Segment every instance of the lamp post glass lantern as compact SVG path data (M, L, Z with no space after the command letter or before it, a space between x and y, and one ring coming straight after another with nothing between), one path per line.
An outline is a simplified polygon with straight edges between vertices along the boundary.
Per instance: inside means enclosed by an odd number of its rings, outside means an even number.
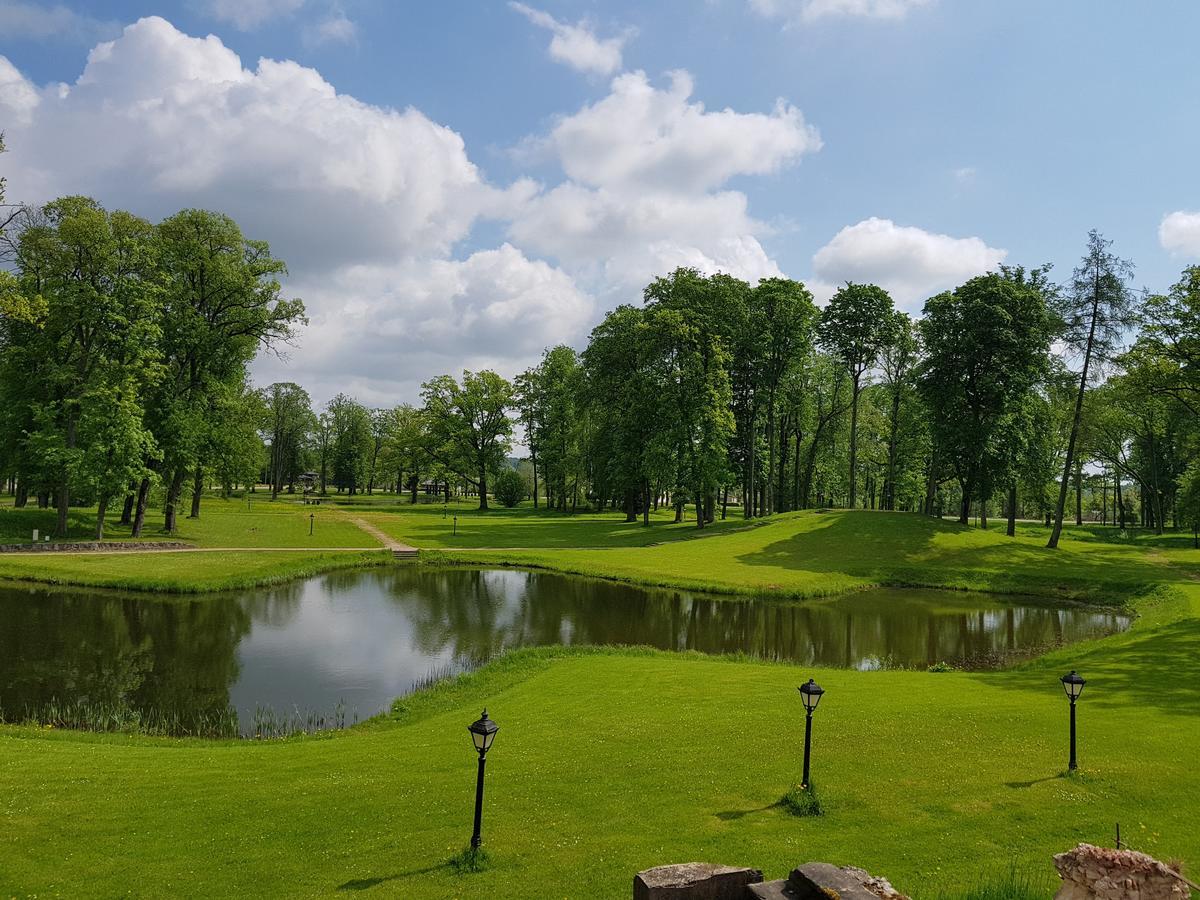
M489 718L485 708L480 718L467 727L478 755L478 765L473 833L470 846L475 850L481 846L481 825L486 754L490 750L499 726Z
M798 688L802 698L806 711L803 771L801 787L808 790L810 779L811 734L812 726L812 716L819 703L824 691L811 677L808 682Z
M1076 737L1076 703L1087 681L1076 673L1073 669L1069 674L1062 676L1060 680L1063 686L1066 695L1070 702L1070 737L1069 770L1075 770L1077 766Z

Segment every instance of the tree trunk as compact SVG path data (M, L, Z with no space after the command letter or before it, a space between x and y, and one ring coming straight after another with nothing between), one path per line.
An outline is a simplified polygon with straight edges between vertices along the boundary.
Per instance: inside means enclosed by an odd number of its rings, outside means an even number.
M132 523L131 537L138 538L142 532L148 500L150 481L149 477L144 477L139 484L136 497L134 515Z
M898 421L901 393L897 383L892 393L892 400L888 446L888 456L886 477L884 490L883 509L888 510L895 510L895 479L898 433Z
M850 442L849 483L849 501L848 508L852 509L856 508L857 492L857 424L858 414L860 374L856 373L853 378L852 412Z
M1125 525L1125 519L1126 517L1119 470L1114 469L1114 495L1116 510L1116 519L1115 523L1119 529L1123 529Z
M104 533L105 517L109 500L107 496L102 496L99 500L98 505L96 522L94 534L94 540L98 542L102 541L104 537Z
M774 398L768 398L768 420L767 425L768 447L768 471L765 485L766 489L764 508L764 515L772 515L775 511L775 500L774 496L775 486L775 419ZM700 502L699 496L697 500L698 506Z
M635 488L626 488L625 495L625 523L631 523L636 522L638 518L638 510L637 506L638 492Z
M651 495L651 486L648 478L642 480L642 510L643 526L648 527L650 523Z
M1098 315L1099 295L1098 282L1099 276L1097 272L1091 319L1079 387L1077 395L1072 425L1056 509L1053 529L1046 547L1052 549L1057 549L1061 534L1070 475L1074 464L1075 449L1082 416L1082 409L1091 359Z
M189 518L195 519L200 517L201 500L203 487L203 467L197 464L194 474L191 508Z
M1017 481L1014 479L1010 485L1008 495L1008 513L1007 536L1011 537L1015 537L1017 498Z
M1077 457L1075 465L1076 506L1076 522L1077 526L1082 526L1083 522L1082 487L1082 460Z
M66 538L68 529L69 497L69 486L65 481L58 488L56 494L57 520L56 518L55 537Z
M25 508L28 502L29 491L27 485L23 479L18 479L15 495L14 504L14 508Z
M538 510L539 500L538 467L536 453L531 450L531 458L533 470L533 507Z
M748 434L746 480L745 478L743 501L743 517L747 519L753 518L754 514L755 479L756 457L755 452L756 446L754 421L755 417L751 412Z
M131 525L133 512L136 496L137 486L135 484L130 486L129 492L124 499L122 513L119 523L121 525Z
M926 514L931 517L935 515L938 482L937 473L937 455L935 449L931 453L929 464L925 501L926 505Z
M179 467L173 473L168 486L164 515L164 532L174 534L177 527L177 509L182 490L185 473L183 468Z

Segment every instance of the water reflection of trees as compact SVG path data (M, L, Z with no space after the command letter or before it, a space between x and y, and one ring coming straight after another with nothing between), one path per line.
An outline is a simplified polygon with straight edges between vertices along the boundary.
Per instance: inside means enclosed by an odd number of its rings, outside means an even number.
M128 709L146 716L172 716L180 722L214 720L222 716L229 705L229 689L238 676L237 643L250 629L250 618L235 597L216 597L190 602L175 601L163 602L114 595L0 590L0 705L6 717L18 718L54 702L86 703L111 710Z
M767 658L852 667L883 665L923 666L936 662L983 661L1118 630L1124 620L1115 614L1037 606L1010 606L988 598L986 607L971 608L972 601L956 596L952 603L896 592L858 594L835 601L791 605L699 597L678 591L644 590L625 585L541 573L445 570L396 573L387 577L386 589L411 620L417 649L432 656L447 650L460 657L482 658L508 647L551 644L645 644L663 649L726 653L743 652Z

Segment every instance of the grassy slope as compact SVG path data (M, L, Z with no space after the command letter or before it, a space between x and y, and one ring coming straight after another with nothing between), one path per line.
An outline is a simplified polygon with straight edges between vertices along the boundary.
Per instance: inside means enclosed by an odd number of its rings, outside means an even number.
M483 551L445 554L446 561L527 565L638 582L802 598L829 595L884 583L1051 595L1067 598L1122 602L1163 578L1154 558L1167 552L1200 555L1199 551L1149 549L1132 542L1106 542L1085 531L1086 540L1073 540L1071 531L1057 554L1045 551L1045 530L1026 525L1015 538L1007 538L999 528L984 531L906 514L836 511L824 513L804 512L783 515L757 528L619 553L595 550L528 550L497 553Z
M660 654L527 652L404 703L400 717L336 736L259 745L180 742L0 729L0 887L13 894L92 894L313 895L365 887L384 897L628 896L631 873L650 864L697 859L753 864L776 876L805 858L858 863L886 874L919 898L966 886L1014 861L1049 873L1049 855L1082 839L1107 843L1116 820L1131 843L1161 857L1179 856L1200 866L1200 836L1192 820L1200 795L1193 760L1200 721L1200 553L1172 543L1108 543L1084 531L1050 554L1033 532L1014 541L908 515L798 514L759 529L644 549L526 554L524 560L645 580L716 581L720 587L812 593L888 579L1078 595L1091 600L1124 599L1151 582L1166 586L1138 603L1142 617L1131 632L1057 653L1006 672L987 674L819 671ZM497 862L486 875L457 876L443 865L469 836L474 761L463 728L485 703L503 728L490 762L485 840ZM796 820L770 807L797 776L799 711L794 685L812 673L829 691L817 715L814 772L829 812L822 820ZM1090 679L1080 711L1082 778L1064 779L1066 706L1055 678L1071 665Z
M391 556L383 551L362 553L328 552L335 549L376 547L380 543L350 522L342 511L328 506L306 507L293 500L222 501L206 498L200 519L180 518L178 534L170 538L205 548L304 548L313 552L234 552L118 554L92 553L83 554L21 555L0 554L0 578L36 582L178 592L210 591L269 584L339 568L386 564ZM54 526L54 510L0 508L0 541L28 540L34 527L45 530ZM94 510L72 510L72 539L90 539L94 525ZM148 543L163 539L161 510L147 516L146 537ZM115 525L115 516L106 529L106 540L128 540L128 528ZM309 515L316 515L311 537Z

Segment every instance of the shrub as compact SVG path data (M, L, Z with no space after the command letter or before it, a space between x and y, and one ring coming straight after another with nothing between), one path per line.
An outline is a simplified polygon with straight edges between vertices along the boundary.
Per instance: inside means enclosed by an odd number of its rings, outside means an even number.
M517 506L528 495L524 479L516 470L506 469L497 476L494 485L494 497L504 506L510 508Z
M943 661L928 666L927 671L933 673L939 673L952 672L956 671L955 667Z

